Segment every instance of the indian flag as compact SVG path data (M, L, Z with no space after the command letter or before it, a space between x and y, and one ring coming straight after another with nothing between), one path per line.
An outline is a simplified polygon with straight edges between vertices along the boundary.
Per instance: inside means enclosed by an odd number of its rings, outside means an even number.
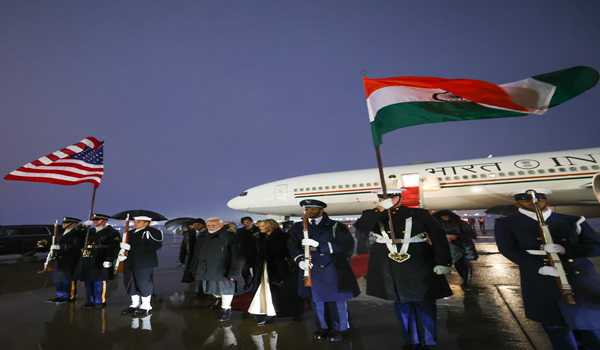
M494 118L525 116L529 114L543 114L551 107L558 105L580 94L594 86L598 82L599 73L591 67L579 66L558 71L534 76L523 80L499 85L481 80L463 79L452 79L432 77L416 77L364 78L364 84L370 121L374 143L379 146L382 142L382 135L396 129L421 124Z

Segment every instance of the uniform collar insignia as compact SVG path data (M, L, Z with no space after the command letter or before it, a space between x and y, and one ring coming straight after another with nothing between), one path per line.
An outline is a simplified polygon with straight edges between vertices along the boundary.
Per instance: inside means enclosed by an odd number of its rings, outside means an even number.
M526 209L519 208L518 211L522 214L532 219L533 220L537 221L537 217L535 213L530 211L524 210ZM548 219L551 215L552 214L552 210L548 208L545 210L544 210L542 214L543 214L544 221L547 221Z

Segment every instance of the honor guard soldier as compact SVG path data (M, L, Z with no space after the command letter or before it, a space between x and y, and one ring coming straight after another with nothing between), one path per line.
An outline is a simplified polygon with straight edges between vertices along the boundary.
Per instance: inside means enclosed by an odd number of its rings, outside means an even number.
M153 280L153 274L154 268L158 266L158 260L157 251L162 245L163 235L161 231L150 226L152 218L145 216L134 217L134 224L135 228L127 233L127 243L121 243L121 248L127 251L128 255L119 255L119 260L124 262L124 284L128 294L131 298L131 305L122 312L123 315L131 315L135 317L144 317L152 314L151 297L154 289Z
M312 199L300 201L300 206L304 207L308 222L308 238L304 238L304 227L303 222L296 223L290 228L289 250L291 255L302 271L309 270L312 284L309 291L305 291L301 280L300 283L300 295L304 296L308 292L311 297L319 328L314 335L315 341L328 340L333 343L343 340L343 336L350 328L349 322L347 301L360 293L357 282L351 268L349 261L354 249L354 240L346 225L329 218L323 210L328 206L324 202ZM334 321L332 326L328 325L326 314L326 303L335 304L334 313L330 318ZM305 258L305 246L310 247L310 259ZM301 279L302 274L298 274Z
M57 261L56 268L54 275L54 282L56 290L56 296L47 300L55 303L74 302L76 298L77 284L75 275L78 262L81 256L84 238L84 233L79 225L81 220L71 217L64 217L62 225L64 230L61 237L54 245L50 247Z
M591 261L587 257L600 256L600 235L593 230L582 217L554 213L548 206L548 190L526 190L513 196L519 212L496 220L495 227L496 242L501 254L519 266L522 295L526 316L530 319L541 323L555 349L600 349L600 276L596 271ZM574 295L574 302L563 296L557 278L564 273ZM535 202L554 243L546 243L541 234L542 229L536 211ZM550 254L557 254L561 264L547 265L545 259Z
M387 200L380 194L381 201L375 209L364 211L354 225L358 230L371 231L377 240L370 248L370 253L367 277L367 294L383 299L395 301L395 310L407 342L404 349L430 349L437 345L436 325L437 321L436 299L447 297L453 295L444 275L449 273L449 266L451 262L449 247L445 234L438 222L425 209L409 208L401 205L401 191L389 192ZM389 237L389 214L392 222L397 238Z
M87 300L84 307L93 308L102 308L106 306L107 298L107 280L113 279L113 270L112 266L118 253L121 240L119 232L108 224L109 216L104 214L94 214L92 218L93 227L87 229L85 239L86 241L82 251L82 256L79 262L78 271L78 278L85 283Z

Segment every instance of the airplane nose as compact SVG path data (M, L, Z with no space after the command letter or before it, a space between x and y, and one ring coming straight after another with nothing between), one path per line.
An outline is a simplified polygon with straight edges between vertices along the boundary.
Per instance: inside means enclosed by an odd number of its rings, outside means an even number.
M232 209L237 210L244 210L248 208L247 204L246 204L244 199L238 196L238 197L233 198L227 202L227 206Z

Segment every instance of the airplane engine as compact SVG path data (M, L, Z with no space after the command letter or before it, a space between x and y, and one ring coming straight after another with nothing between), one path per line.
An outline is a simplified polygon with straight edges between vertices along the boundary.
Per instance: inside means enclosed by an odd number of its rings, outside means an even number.
M597 200L600 202L600 173L599 173L593 176L592 183L593 192Z

